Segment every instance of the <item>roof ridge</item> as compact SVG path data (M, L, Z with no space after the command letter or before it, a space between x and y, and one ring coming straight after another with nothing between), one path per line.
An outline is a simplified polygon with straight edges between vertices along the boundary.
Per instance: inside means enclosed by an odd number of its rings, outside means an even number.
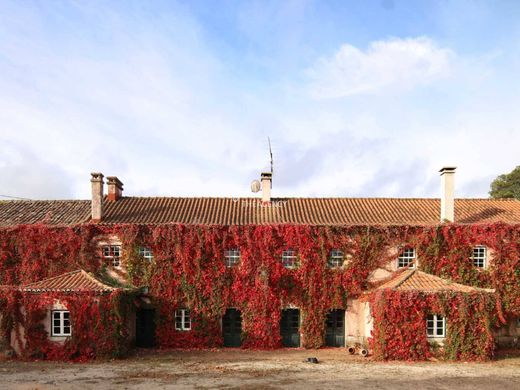
M76 269L78 270L71 271L54 276L50 277L43 278L37 281L21 285L22 288L29 287L34 284L40 283L43 281L48 281L63 277L69 275L81 272L82 271L84 270L80 269Z
M444 283L457 287L467 288L468 287L481 291L491 292L495 292L495 289L484 288L467 285L456 282L455 282L450 278L444 278L437 275L432 274L422 271L418 270L418 272L428 277L436 279Z
M97 284L101 287L105 288L112 291L115 290L115 287L110 286L102 282L88 272L82 269L80 269L81 273Z
M409 269L404 271L403 274L404 274L407 272L409 272L403 279L398 282L394 288L396 288L400 286L405 282L413 275L414 275L417 270L418 269L413 268L409 268ZM397 277L400 276L399 274Z

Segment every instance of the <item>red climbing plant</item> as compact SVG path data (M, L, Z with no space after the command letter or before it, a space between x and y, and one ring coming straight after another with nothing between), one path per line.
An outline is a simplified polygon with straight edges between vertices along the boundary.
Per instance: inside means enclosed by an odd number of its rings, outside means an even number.
M0 229L0 285L16 285L32 282L80 268L102 275L109 265L102 260L96 237L117 236L123 245L123 254L129 280L135 286L148 286L157 316L156 339L160 347L210 347L222 345L220 321L226 308L235 307L242 311L243 346L249 348L275 348L280 346L280 308L294 304L302 311L302 342L305 347L315 348L324 345L325 317L330 308L346 309L348 299L357 297L371 288L370 274L380 267L384 267L395 258L395 248L404 245L415 246L419 259L419 269L472 286L495 288L499 299L493 311L486 295L451 297L396 296L390 293L383 293L385 305L371 300L375 321L373 348L378 358L416 359L429 357L425 335L424 310L438 309L451 316L445 351L448 358L481 358L493 356L489 333L498 313L508 316L520 316L520 266L519 262L520 226L497 223L484 225L394 226L344 226L340 227L283 225L253 226L157 225L118 225L88 224L68 227L39 224ZM28 354L42 352L46 357L83 358L105 355L108 350L124 351L122 340L128 330L112 297L107 295L94 305L92 300L68 297L66 302L74 307L74 332L70 342L60 352L47 342L41 330L28 332ZM40 295L21 295L2 288L0 296L0 311L8 313L1 319L1 331L7 334L24 320L17 311L19 303L31 309L33 323L42 318L43 303L49 302ZM476 269L468 258L474 245L486 245L492 257L488 270ZM193 320L192 330L187 332L175 330L174 312L178 308L190 308ZM296 269L284 268L280 261L282 251L288 248L296 249L299 265ZM241 259L239 266L227 268L223 260L224 250L240 247ZM326 263L331 249L340 249L345 255L345 265L340 268L329 268ZM482 313L475 322L465 321L454 306ZM98 344L106 347L89 349L88 339L95 336L89 321L95 321L96 334L105 339ZM150 247L155 255L152 263L139 256L138 246ZM469 336L476 329L479 336Z

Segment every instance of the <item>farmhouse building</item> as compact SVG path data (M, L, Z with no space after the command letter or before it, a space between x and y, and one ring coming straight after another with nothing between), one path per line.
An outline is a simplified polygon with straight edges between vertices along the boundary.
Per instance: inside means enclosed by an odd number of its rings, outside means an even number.
M508 199L454 199L454 167L441 169L441 199L373 198L276 198L271 196L272 176L270 172L261 174L261 197L229 198L130 197L123 194L123 183L116 177L107 177L107 192L102 173L91 174L92 198L88 200L0 201L0 325L4 348L12 348L18 355L73 359L122 354L133 346L175 348L210 347L218 346L252 348L365 346L381 359L423 359L437 353L453 359L488 359L497 346L516 346L520 330L520 201Z

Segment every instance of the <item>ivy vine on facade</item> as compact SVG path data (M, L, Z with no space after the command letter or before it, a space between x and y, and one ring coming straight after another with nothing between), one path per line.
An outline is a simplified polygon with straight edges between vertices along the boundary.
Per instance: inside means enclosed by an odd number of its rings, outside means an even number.
M356 344L367 346L375 358L418 360L436 355L450 359L491 359L497 346L513 346L520 334L520 202L516 200L453 199L453 167L442 170L443 191L441 199L313 198L271 198L271 174L262 174L262 198L148 198L123 196L123 184L116 177L108 177L108 194L104 195L104 176L92 174L92 200L0 202L0 334L3 346L24 358L70 359L74 360L121 356L133 347L184 348L231 347L256 348L305 347L343 347Z

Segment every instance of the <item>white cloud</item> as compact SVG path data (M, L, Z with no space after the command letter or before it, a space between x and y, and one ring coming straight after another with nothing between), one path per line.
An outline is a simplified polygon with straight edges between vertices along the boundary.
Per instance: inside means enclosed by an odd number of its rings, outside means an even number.
M393 93L412 88L416 86L427 85L434 81L450 76L454 54L450 49L439 47L433 40L426 37L399 39L395 38L372 42L366 51L361 50L349 44L344 44L331 58L322 58L311 68L307 72L310 79L309 91L313 98L336 98L364 94L379 93L386 90Z

